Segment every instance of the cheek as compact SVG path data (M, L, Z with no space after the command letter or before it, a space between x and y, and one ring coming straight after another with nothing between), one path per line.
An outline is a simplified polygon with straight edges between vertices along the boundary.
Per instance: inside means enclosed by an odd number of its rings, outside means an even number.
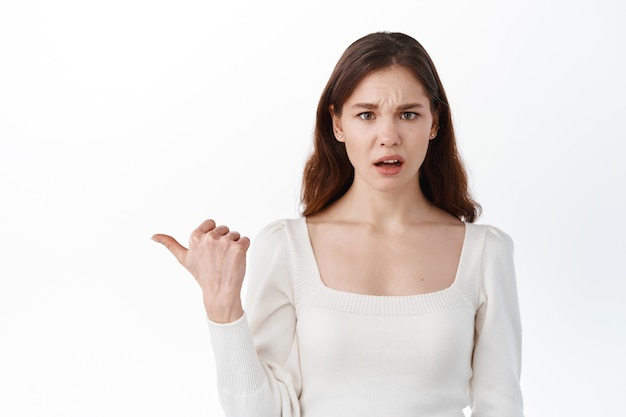
M351 142L344 142L346 153L349 161L354 168L355 164L355 160L356 162L358 159L358 152L353 146Z
M431 136L431 126L424 123L417 126L413 126L408 128L405 132L405 137L409 138L419 144L426 146L431 139L430 134Z
M353 120L349 120L342 123L343 130L346 137L352 138L354 140L363 140L365 135L367 134L367 125L364 123L357 123Z

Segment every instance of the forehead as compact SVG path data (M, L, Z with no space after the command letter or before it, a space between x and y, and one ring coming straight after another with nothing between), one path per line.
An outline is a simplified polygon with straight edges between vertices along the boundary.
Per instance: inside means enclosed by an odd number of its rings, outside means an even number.
M429 98L423 85L410 71L403 67L395 66L374 71L369 74L360 81L346 101L346 104L350 102L370 102L382 99L392 99L403 101L407 100L410 101L428 102Z

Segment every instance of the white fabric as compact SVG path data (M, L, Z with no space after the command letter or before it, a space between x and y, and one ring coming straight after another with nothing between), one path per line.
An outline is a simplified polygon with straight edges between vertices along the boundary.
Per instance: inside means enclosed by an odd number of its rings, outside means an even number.
M521 362L521 330L513 258L513 245L509 236L494 227L467 223L463 248L455 280L450 287L433 293L405 296L373 296L337 291L325 286L321 281L304 218L275 221L262 230L252 243L247 279L248 284L244 316L233 324L208 323L215 356L220 399L227 416L281 417L384 417L463 417L463 408L470 404L474 417L523 417L522 398L519 385Z

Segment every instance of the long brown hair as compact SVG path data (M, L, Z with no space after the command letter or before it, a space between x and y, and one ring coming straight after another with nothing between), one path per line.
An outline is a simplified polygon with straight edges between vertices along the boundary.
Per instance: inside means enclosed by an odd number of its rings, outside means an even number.
M352 184L354 177L354 169L349 160L343 143L335 139L330 111L332 105L336 114L341 115L343 105L363 78L374 71L394 66L404 67L412 73L424 86L430 99L431 110L438 120L438 136L429 142L429 147L419 173L419 184L426 198L435 205L462 220L473 222L479 216L480 206L469 194L467 175L458 151L447 97L434 65L428 54L421 44L408 35L400 33L378 32L364 36L349 46L339 60L320 98L314 134L314 149L304 167L301 199L304 217L310 216L324 209L343 196Z

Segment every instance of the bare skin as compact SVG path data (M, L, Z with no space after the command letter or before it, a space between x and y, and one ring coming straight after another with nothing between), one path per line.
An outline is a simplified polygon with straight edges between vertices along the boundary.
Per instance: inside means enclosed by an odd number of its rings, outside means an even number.
M354 206L345 198L320 214L308 218L307 223L311 241L322 280L326 286L336 290L354 293L387 296L398 296L428 293L443 290L453 283L458 265L465 231L464 225L454 217L431 206L417 207L405 216L399 215L394 219L389 218L395 207L389 207L387 211L382 204L379 208L384 214L380 217L368 210L358 209L355 214Z
M449 287L455 278L463 243L465 228L461 221L431 204L424 196L419 186L419 170L426 154L430 140L436 140L438 125L437 115L431 112L429 98L422 84L404 68L393 67L368 74L343 105L342 114L337 114L330 108L337 140L344 143L355 172L353 184L344 196L327 209L307 219L310 237L322 279L328 287L349 292L376 295L409 295L438 291ZM392 166L380 167L380 160L398 160Z
M246 267L245 257L251 241L246 237L241 237L238 232L229 230L227 226L217 226L213 220L207 220L191 233L188 250L169 235L157 234L151 238L157 242L163 244L194 277L202 289L204 305L208 318L214 322L223 323L233 322L240 318L243 313L242 304L240 295Z
M419 186L418 175L430 140L436 140L438 128L436 115L431 114L429 99L420 82L404 69L395 67L372 73L363 79L344 105L342 114L336 114L330 109L337 140L345 143L347 153L355 171L354 181L347 193L325 210L307 218L309 234L323 281L328 287L348 292L377 295L413 295L443 290L451 285L454 280L461 252L465 229L461 221L431 204L424 196ZM205 309L210 320L221 323L234 322L242 316L241 290L246 268L246 254L251 241L225 226L217 226L213 220L206 220L191 235L188 250L169 235L157 234L152 239L163 244L194 277L202 289Z

